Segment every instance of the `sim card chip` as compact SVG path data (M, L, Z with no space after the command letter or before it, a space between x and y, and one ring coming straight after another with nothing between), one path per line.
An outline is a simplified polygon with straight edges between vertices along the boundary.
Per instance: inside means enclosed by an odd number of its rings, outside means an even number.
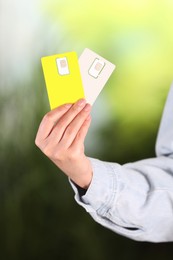
M68 62L66 57L62 57L64 58L57 58L56 61L57 66L59 74L62 75L66 75L70 74L69 69Z
M96 58L92 64L88 72L92 77L97 78L101 72L103 68L105 65L105 63L101 60L97 58Z

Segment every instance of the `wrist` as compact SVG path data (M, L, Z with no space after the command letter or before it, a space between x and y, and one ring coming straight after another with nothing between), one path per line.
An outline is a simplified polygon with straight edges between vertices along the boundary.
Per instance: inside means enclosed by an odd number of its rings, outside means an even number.
M85 156L85 158L84 158L78 162L78 166L79 166L78 170L73 174L70 176L69 176L71 180L75 183L80 187L83 189L87 189L89 186L92 180L93 172L92 173L92 168L90 160ZM80 166L81 164L81 168Z

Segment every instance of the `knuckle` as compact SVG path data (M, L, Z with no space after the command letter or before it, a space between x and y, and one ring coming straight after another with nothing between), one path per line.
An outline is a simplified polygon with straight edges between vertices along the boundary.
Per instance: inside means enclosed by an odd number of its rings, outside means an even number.
M37 136L35 139L35 144L38 148L39 146L39 142Z
M42 150L45 155L49 158L52 158L52 149L49 147L47 146Z
M38 134L35 139L35 144L38 148L42 148L41 147L43 143L43 141L41 141L39 137L38 138Z
M79 131L76 136L76 140L80 140L82 136L82 135L81 131Z
M60 122L57 123L57 127L60 128L64 127L65 123L65 121L66 120L62 119L58 121Z
M59 127L57 125L52 131L52 135L55 139L59 134Z
M69 137L70 136L72 135L74 131L73 127L69 126L66 131L66 133Z
M65 109L66 111L66 106L64 105L60 105L62 106L57 107L56 111L63 112Z
M81 108L77 105L75 105L77 104L73 105L72 110L73 113L75 113L79 111L80 111Z
M52 116L51 111L49 112L48 113L44 115L43 120L46 121L52 121Z

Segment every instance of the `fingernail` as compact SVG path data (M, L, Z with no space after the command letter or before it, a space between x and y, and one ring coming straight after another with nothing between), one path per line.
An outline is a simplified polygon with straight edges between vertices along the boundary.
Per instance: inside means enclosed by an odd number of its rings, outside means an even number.
M86 100L84 99L79 99L81 100L77 101L77 105L80 106L84 106L82 105L86 104Z
M84 111L89 111L91 109L91 105L90 104L86 104L85 108L84 106Z

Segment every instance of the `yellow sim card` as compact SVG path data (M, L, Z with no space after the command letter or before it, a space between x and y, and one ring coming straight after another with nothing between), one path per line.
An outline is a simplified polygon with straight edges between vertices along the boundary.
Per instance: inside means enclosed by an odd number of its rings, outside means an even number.
M84 93L78 60L76 52L69 52L67 53L59 54L50 56L42 57L41 60L48 95L51 110L63 104L68 103L74 103L78 100L84 97Z

